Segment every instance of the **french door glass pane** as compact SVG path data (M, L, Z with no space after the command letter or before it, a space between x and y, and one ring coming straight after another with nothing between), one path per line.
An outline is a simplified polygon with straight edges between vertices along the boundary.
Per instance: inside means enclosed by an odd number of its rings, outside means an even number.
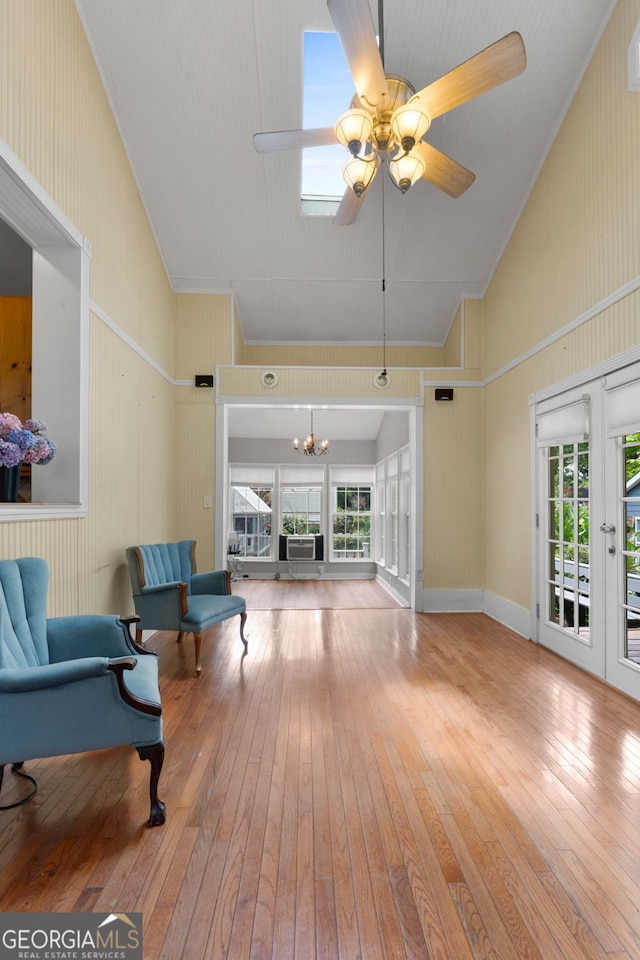
M626 639L625 656L635 662L640 663L640 432L623 437L624 467L624 487L623 496L625 524L626 528L624 542L623 554L626 588L623 604L626 626Z
M588 443L583 442L549 447L547 451L548 507L547 569L548 573L547 596L547 619L579 638L586 640L589 636L589 457Z

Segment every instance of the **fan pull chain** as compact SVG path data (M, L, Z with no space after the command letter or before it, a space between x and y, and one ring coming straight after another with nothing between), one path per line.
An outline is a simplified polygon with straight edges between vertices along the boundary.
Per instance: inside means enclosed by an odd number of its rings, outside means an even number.
M383 176L382 181L382 324L383 328L382 332L383 336L383 367L382 376L387 379L386 358L386 289L385 266L386 262L385 247L385 179Z

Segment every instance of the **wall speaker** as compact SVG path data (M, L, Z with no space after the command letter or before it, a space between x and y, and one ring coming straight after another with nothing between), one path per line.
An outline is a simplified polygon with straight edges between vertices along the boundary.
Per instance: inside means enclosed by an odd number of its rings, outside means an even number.
M199 388L214 388L214 375L195 375L195 386Z
M454 391L452 387L442 387L438 388L435 388L435 401L452 401L454 397Z

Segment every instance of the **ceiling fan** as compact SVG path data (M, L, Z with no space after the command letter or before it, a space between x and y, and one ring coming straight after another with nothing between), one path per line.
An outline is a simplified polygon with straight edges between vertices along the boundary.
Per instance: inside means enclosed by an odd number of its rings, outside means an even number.
M475 179L474 174L423 140L432 120L519 75L526 67L526 53L520 34L513 31L416 93L410 82L403 77L384 74L381 0L379 10L381 40L379 49L368 0L327 0L328 9L343 48L356 88L349 110L339 117L334 128L307 129L256 133L253 138L256 151L263 153L341 143L348 149L350 157L342 171L347 187L334 220L336 225L348 225L354 222L367 189L382 162L388 162L390 176L402 193L422 177L455 199L465 192Z

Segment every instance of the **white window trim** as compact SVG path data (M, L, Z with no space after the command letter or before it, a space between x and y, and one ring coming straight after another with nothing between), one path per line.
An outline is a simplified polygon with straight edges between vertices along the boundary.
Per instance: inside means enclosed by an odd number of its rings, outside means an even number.
M60 453L36 478L42 496L54 501L62 491L68 491L71 502L44 502L0 504L0 521L17 521L85 517L88 511L88 408L89 386L89 281L90 245L5 142L0 139L0 210L2 218L34 249L33 329L34 350L33 415L48 422L50 436L58 446ZM46 340L48 334L49 340L46 357L38 353L37 342ZM68 367L61 372L58 356L69 359ZM56 322L56 338L51 345L51 320ZM51 363L51 349L55 349L55 362ZM66 302L61 304L61 293Z
M375 559L373 555L375 551L375 510L371 508L375 501L375 491L374 468L366 468L367 472L371 472L371 480L361 480L357 479L352 482L345 480L332 481L330 493L331 497L329 514L330 538L330 555L332 562L341 563L357 563L363 560L369 561ZM338 489L350 487L368 488L370 511L344 511L350 516L363 516L368 515L370 519L369 548L369 557L343 557L336 554L333 543L334 532L333 528L334 518L337 513L337 499L336 494ZM341 472L347 473L346 468L341 468ZM355 466L354 471L361 468Z

